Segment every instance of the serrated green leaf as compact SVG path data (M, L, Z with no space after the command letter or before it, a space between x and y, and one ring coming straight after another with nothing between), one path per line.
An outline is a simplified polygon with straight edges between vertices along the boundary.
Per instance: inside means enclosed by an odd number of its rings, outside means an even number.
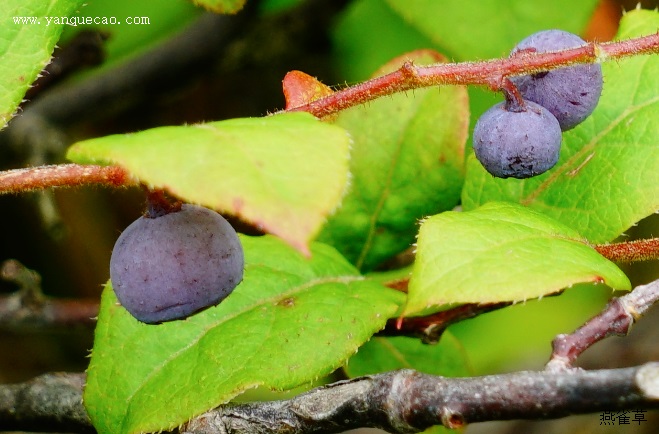
M68 17L85 1L81 0L55 0L51 1L35 0L3 0L0 4L0 16L2 23L0 30L0 129L5 127L13 115L28 89L49 61L54 48L65 25L61 20L57 23L53 22L52 18ZM51 18L49 23L46 17Z
M115 164L123 167L141 182L151 187L163 188L181 199L235 215L281 237L305 253L309 240L316 235L326 217L339 203L348 179L349 137L343 129L319 121L308 113L289 113L262 118L235 119L198 125L156 128L129 135L115 135L83 141L72 146L67 153L68 158L79 163Z
M448 305L468 303L491 303L507 301L521 301L555 293L573 284L583 282L602 282L615 289L629 290L631 285L627 277L617 266L600 255L575 231L545 215L517 204L492 202L470 212L446 212L427 219L421 227L417 244L417 255L409 285L408 300L402 316L408 316L442 310Z
M452 208L458 203L463 177L464 148L469 120L468 101L465 87L452 86L438 92L434 89L415 90L414 94L399 94L342 112L335 122L350 132L353 139L350 167L351 175L351 187L340 208L328 221L319 238L335 246L360 269L372 269L383 261L407 248L414 240L420 218ZM374 75L381 75L399 67L405 59L421 64L440 61L442 57L435 52L419 51L394 60Z
M537 31L558 28L579 34L590 18L598 2L597 0L557 0L540 4L523 0L487 0L475 2L467 2L460 0L386 0L387 4L395 11L410 25L432 40L437 46L447 50L458 58L464 60L483 59L504 56L523 38Z
M467 177L462 196L464 209L473 209L489 201L503 201L518 202L540 211L569 226L575 228L592 243L601 243L611 241L638 221L659 209L659 121L659 80L659 55L635 57L603 64L604 90L598 106L592 115L580 125L564 134L560 158L557 166L543 175L525 180L497 179L490 177L471 154L467 166ZM625 39L655 32L659 25L659 15L656 11L636 10L626 14L621 23L620 38Z
M232 14L236 13L241 10L246 2L246 0L190 0L195 4L215 13L222 14Z
M468 360L460 342L449 332L444 332L438 344L433 345L423 344L420 339L405 337L375 337L361 347L355 355L351 357L344 369L347 375L352 378L366 375L370 375L400 369L412 369L429 374L451 377L468 376L470 372Z
M109 283L104 291L84 397L84 402L96 429L101 433L125 433L148 432L170 429L199 414L229 400L243 391L260 385L275 389L289 389L321 377L339 367L392 316L396 313L405 295L365 279L332 248L321 244L313 244L313 257L308 260L275 237L242 237L246 262L244 280L223 303L183 320L154 325L141 324L119 305Z

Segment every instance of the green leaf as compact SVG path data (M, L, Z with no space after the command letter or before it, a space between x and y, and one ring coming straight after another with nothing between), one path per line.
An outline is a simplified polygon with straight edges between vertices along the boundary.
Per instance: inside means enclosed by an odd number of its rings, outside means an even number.
M497 374L514 368L539 369L546 363L552 352L550 342L559 334L572 332L603 310L612 295L612 290L604 285L584 283L568 288L557 297L545 297L513 305L452 325L449 330L459 339L467 354L475 375Z
M100 22L73 26L66 26L62 34L59 45L63 45L75 35L83 30L91 30L106 32L112 36L103 43L104 59L102 64L93 69L94 72L104 70L131 56L135 56L154 48L154 46L179 32L201 15L204 11L185 1L159 0L150 0L146 2L137 2L133 0L114 0L85 2L78 15L82 17L102 18Z
M96 429L101 433L125 433L148 432L171 429L196 415L228 401L245 390L261 385L275 389L289 389L311 381L329 373L340 366L396 313L405 295L365 279L332 248L321 244L312 245L313 258L307 259L277 238L265 237L242 237L246 262L244 280L222 303L183 320L154 325L140 323L118 304L110 285L104 290L84 397L84 402Z
M333 45L334 49L337 53L336 61L342 75L353 82L366 79L379 67L398 55L418 49L433 47L434 43L406 23L382 0L352 0L340 15L332 33Z
M344 368L347 375L352 378L400 369L412 369L429 374L451 377L468 376L470 372L469 365L463 348L459 341L449 332L445 332L438 344L433 345L423 344L420 339L405 337L375 337L361 347Z
M492 202L470 212L448 212L431 217L422 224L417 245L417 256L409 286L408 301L402 316L439 311L451 304L474 303L516 302L555 293L573 284L583 282L604 282L613 289L627 290L632 288L628 278L617 266L600 255L575 231L540 213L516 204Z
M659 86L659 55L633 57L603 64L604 90L597 108L589 118L574 129L564 133L560 159L556 167L544 174L527 180L497 179L490 177L471 154L467 166L467 177L462 196L464 209L471 210L489 201L503 201L518 202L542 212L570 227L578 228L579 232L591 242L600 243L611 241L635 223L659 209L659 148L657 141L659 134ZM625 39L655 32L659 25L659 12L644 10L636 10L626 14L621 22L620 38Z
M351 188L338 211L330 218L319 239L335 246L360 269L370 269L410 246L418 229L418 220L425 216L453 208L458 203L463 179L464 146L466 141L469 117L467 96L465 88L453 85L438 92L434 89L415 90L414 94L399 94L342 112L335 122L350 132L353 139L350 167L351 175ZM397 68L407 59L419 64L442 61L440 54L427 50L412 53L395 59L374 75L381 75Z
M307 252L307 243L319 230L325 218L340 202L348 177L349 137L343 129L319 121L308 113L291 113L262 118L235 119L198 125L156 128L129 135L114 135L80 142L72 146L67 153L68 158L79 163L115 164L123 167L141 182L151 187L166 189L183 200L236 215L282 238L303 252Z
M59 38L65 24L61 22L55 23L52 18L68 17L82 4L84 0L54 0L50 1L36 0L3 0L0 4L0 16L2 20L0 27L0 129L5 127L13 115L28 89L40 72L49 62L55 45ZM49 23L45 17L51 18Z
M387 4L403 18L403 20L433 41L438 48L445 49L460 60L489 58L506 56L516 43L525 37L537 31L553 28L558 28L579 34L590 18L598 2L597 0L557 0L540 4L523 0L486 0L475 2L466 2L462 0L386 0Z
M201 6L207 10L215 13L222 14L233 14L239 12L243 7L247 0L190 0L196 5Z

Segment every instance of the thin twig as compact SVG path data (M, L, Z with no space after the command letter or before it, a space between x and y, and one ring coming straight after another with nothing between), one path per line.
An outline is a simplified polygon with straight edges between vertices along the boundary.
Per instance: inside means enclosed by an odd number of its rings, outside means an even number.
M0 296L0 329L47 329L82 326L91 328L95 326L99 308L99 302L95 299L84 300L58 299L45 296L41 291L40 276L35 272L28 269L15 260L9 260L4 262L0 268L0 278L17 284L20 288L10 295Z
M623 336L627 335L636 321L655 303L659 301L659 279L648 284L636 287L633 291L619 298L613 298L600 314L591 319L571 334L560 334L552 342L553 351L549 361L545 367L550 371L560 371L569 370L574 362L584 351L595 343L609 336Z
M479 304L465 304L443 311L431 315L419 317L409 317L400 319L390 319L383 330L379 334L385 336L400 336L417 337L427 344L433 344L437 343L446 329L451 325L464 320L511 305L513 302L499 302L501 303Z
M394 72L345 89L319 99L287 110L288 111L306 111L320 117L390 94L416 88L438 85L487 85L495 89L500 89L507 76L533 73L576 63L594 62L609 58L619 58L632 55L658 53L659 49L659 33L652 35L624 41L600 44L593 43L580 47L551 53L527 53L505 59L496 59L480 62L447 63L428 66L416 66L409 62L405 63L400 69ZM0 174L0 192L15 192L35 188L44 188L52 186L47 182L40 183L38 179L33 179L31 184L7 184L15 174L5 172ZM50 94L31 106L33 112L39 112L49 106ZM92 176L88 179L82 179L74 184L97 183L99 179ZM32 116L25 115L14 122L20 126L23 121L28 122ZM47 111L47 118L52 122L56 112ZM57 108L61 106L61 98L58 98ZM48 172L37 172L37 174L46 176ZM58 185L68 185L62 182ZM112 95L117 94L113 89Z

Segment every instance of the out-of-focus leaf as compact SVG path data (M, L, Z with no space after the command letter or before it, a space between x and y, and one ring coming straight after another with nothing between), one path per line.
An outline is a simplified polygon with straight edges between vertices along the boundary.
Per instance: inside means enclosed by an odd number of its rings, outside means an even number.
M0 18L2 22L0 26L0 129L5 127L13 115L28 89L42 70L49 62L54 48L66 24L64 20L78 9L84 0L54 0L50 1L36 0L3 0L0 4Z
M598 2L597 0L556 0L539 4L523 0L483 0L476 2L467 2L460 0L385 0L407 23L428 37L439 47L446 50L462 60L490 58L504 56L523 38L537 31L555 28L577 33L583 29L590 18Z
M233 14L239 12L243 7L247 0L190 0L195 4L215 13L222 14Z
M341 113L335 122L350 132L353 139L350 167L351 175L351 187L340 208L332 215L320 236L320 240L332 244L359 268L369 270L410 246L418 229L418 220L425 216L453 208L458 202L463 180L463 161L469 115L466 89L456 86L443 89L439 92L435 89L416 90L413 94L399 94L377 100ZM379 76L398 68L406 59L421 64L442 61L442 57L437 53L425 50L407 54L391 61L374 75Z
M430 345L422 343L420 339L405 337L375 337L361 347L344 368L349 377L356 377L375 374L400 369L413 369L428 374L452 377L468 376L470 372L469 365L466 355L459 341L450 332L444 332L438 344Z

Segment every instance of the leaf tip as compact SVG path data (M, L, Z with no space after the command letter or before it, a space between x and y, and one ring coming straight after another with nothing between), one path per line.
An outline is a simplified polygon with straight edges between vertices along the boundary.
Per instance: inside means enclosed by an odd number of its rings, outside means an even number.
M299 106L310 103L317 99L333 94L332 89L315 78L301 71L294 70L287 73L282 81L283 91L285 97L287 110Z

